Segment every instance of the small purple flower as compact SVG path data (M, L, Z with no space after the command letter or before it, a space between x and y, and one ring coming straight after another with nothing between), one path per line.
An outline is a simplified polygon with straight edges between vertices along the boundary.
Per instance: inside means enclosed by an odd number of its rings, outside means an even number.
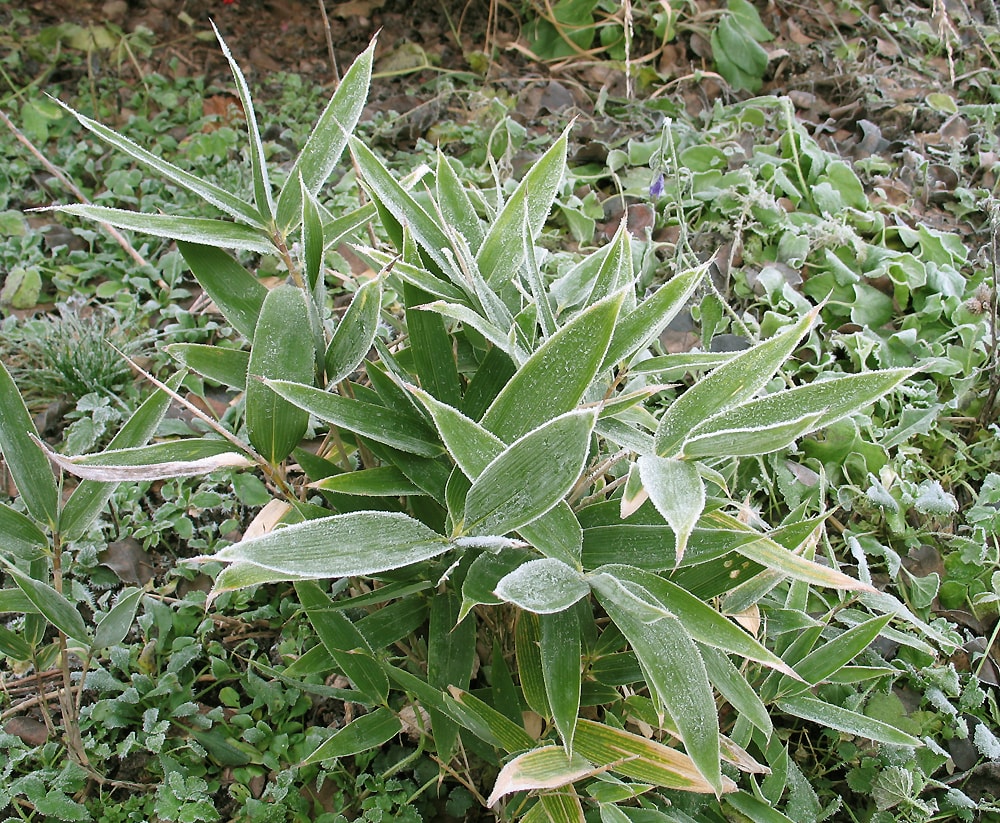
M650 198L655 201L656 200L663 196L665 188L664 183L664 176L662 172L657 174L650 186L649 190Z

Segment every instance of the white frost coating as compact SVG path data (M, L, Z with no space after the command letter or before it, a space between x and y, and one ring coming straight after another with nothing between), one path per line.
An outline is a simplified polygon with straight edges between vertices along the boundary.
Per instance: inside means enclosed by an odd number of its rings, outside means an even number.
M107 482L157 480L181 477L191 477L209 473L221 468L245 468L253 465L252 461L244 455L230 452L188 461L172 461L140 465L102 466L85 464L78 462L92 456L69 457L56 453L40 440L32 438L45 452L49 460L65 471L83 479ZM107 452L110 456L115 452Z
M526 610L540 614L554 613L565 610L590 592L590 587L585 578L576 570L559 560L544 558L530 561L520 566L500 580L494 592L497 596Z
M453 542L454 546L458 548L481 548L496 553L507 548L528 548L529 544L518 539L499 536L468 536L456 538Z
M973 741L976 747L983 756L993 761L1000 761L1000 740L989 730L985 724L980 723L976 727L973 736Z
M413 564L439 555L453 547L452 543L420 522L404 514L373 511L364 511L344 514L308 521L277 530L257 539L243 541L223 549L214 556L217 560L248 563L283 574L316 577L336 577L367 576Z

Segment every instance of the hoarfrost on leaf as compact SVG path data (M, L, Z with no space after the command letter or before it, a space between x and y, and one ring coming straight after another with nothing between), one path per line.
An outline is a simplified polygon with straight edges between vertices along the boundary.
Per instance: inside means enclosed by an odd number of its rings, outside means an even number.
M978 751L985 757L993 761L1000 761L1000 742L985 724L979 722L976 726L973 736L973 741Z
M544 558L527 562L502 578L497 585L495 594L503 599L531 612L544 614L562 611L590 593L590 587L580 573L562 561L549 558Z
M915 507L919 513L935 516L947 516L958 512L958 504L956 498L951 494L945 491L938 480L922 482L920 492L914 503Z

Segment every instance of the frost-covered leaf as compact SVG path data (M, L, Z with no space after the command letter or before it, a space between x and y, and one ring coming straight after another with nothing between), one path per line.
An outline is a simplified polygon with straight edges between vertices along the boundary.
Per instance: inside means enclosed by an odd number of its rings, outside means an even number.
M337 326L325 355L326 380L328 384L335 384L346 377L357 368L371 347L377 330L383 290L381 279L375 278L364 283L355 294L347 310Z
M687 543L704 509L705 503L705 488L697 467L693 463L673 458L663 458L645 455L640 457L637 463L643 486L654 506L667 521L676 534L676 562L679 566L683 558Z
M463 529L466 534L504 534L521 528L555 507L572 488L580 476L589 450L590 438L597 415L596 408L568 412L545 423L514 442L488 465L474 481L467 495Z
M565 131L538 161L534 163L489 229L476 257L482 277L491 285L495 286L509 281L520 269L524 259L523 232L526 223L531 237L538 234L548 214L564 172L569 134Z
M588 578L599 602L629 642L638 657L646 681L666 708L678 731L688 754L702 776L717 794L722 794L725 784L721 773L718 717L713 692L699 650L681 621L658 603L654 597L636 587L627 587L611 574L596 574ZM580 754L591 756L581 749Z
M191 191L209 203L233 217L244 221L252 225L264 228L265 224L255 206L239 198L228 191L174 165L138 145L128 138L101 124L77 112L62 102L58 103L77 119L84 126L110 145L150 168L168 180Z
M224 468L246 468L254 464L245 454L237 451L234 445L223 439L191 438L185 440L167 441L146 446L109 450L99 454L69 457L56 453L38 441L51 461L68 473L89 480L109 482L152 480L197 476Z
M345 74L320 117L288 175L277 200L277 224L281 230L287 232L301 219L301 200L303 188L315 197L338 163L367 100L376 43L374 39L366 50L358 56Z
M124 229L170 239L211 246L257 252L263 254L275 254L276 248L266 231L235 223L212 218L190 217L162 214L150 214L108 207L84 204L51 207L45 210L71 214Z
M528 611L541 614L562 611L590 593L590 587L583 575L575 569L560 561L549 558L541 558L522 564L502 578L495 587L495 595Z
M371 575L409 565L434 557L447 551L451 544L444 538L420 522L402 513L363 511L336 515L309 521L278 529L258 538L240 542L224 548L211 557L216 560L232 563L250 564L281 575L288 575L285 579L349 577Z
M811 327L819 311L817 306L797 322L781 331L773 337L740 353L698 381L677 398L660 419L654 440L657 455L664 457L676 456L694 428L703 422L748 400L763 388L794 350L799 341Z
M46 583L35 579L0 557L7 573L41 614L55 627L74 640L86 643L89 641L89 631L78 609L62 594Z

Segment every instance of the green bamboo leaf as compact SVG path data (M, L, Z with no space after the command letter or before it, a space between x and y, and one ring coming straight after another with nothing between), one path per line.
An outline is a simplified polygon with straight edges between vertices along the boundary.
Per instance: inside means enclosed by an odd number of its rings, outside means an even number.
M641 782L678 790L700 793L714 793L733 792L736 788L735 783L727 777L721 777L719 788L707 781L689 756L674 748L623 730L581 718L578 722L575 738L575 753L598 766L610 766L614 771Z
M465 727L477 735L510 753L532 748L535 744L534 739L520 726L474 695L450 686L449 693L459 708L458 717Z
M198 282L219 309L229 324L249 341L253 340L257 323L268 289L226 252L213 246L187 242L180 240L177 245Z
M750 399L765 385L791 354L802 337L809 330L819 311L817 306L793 325L783 330L773 337L741 353L700 380L678 397L661 418L654 439L656 453L661 457L676 457L693 428L703 421Z
M497 777L493 790L487 802L487 806L492 806L504 796L514 792L559 788L591 776L597 771L591 763L578 755L569 756L560 746L543 746L520 755L506 764Z
M543 718L547 718L551 716L542 670L540 654L540 625L538 615L528 611L522 611L517 617L515 628L515 646L516 668L525 702L532 710Z
M0 588L0 614L5 613L30 614L38 614L38 610L32 601L27 598L23 591L18 588Z
M261 537L242 541L222 549L212 557L225 562L251 564L287 577L281 579L323 578L368 576L414 564L442 554L451 547L448 541L418 521L401 513L365 511L330 516L277 529Z
M703 644L701 652L710 680L719 693L748 721L769 737L773 730L773 724L766 707L745 677L725 654L715 648Z
M726 802L742 816L756 823L796 823L793 819L776 810L767 802L745 791L740 791L726 796Z
M540 517L518 529L518 533L532 546L546 557L563 562L576 569L582 569L581 561L583 537L583 531L571 506L564 500Z
M636 463L631 463L620 503L620 517L624 520L636 512L648 499L648 495L642 484L639 468Z
M320 204L320 212L323 219L323 235L325 248L328 249L337 247L353 234L366 225L377 216L377 209L373 203L368 202L336 217L334 216ZM383 266L377 266L373 268L380 268Z
M810 684L818 684L844 667L855 658L875 640L892 619L892 615L883 615L871 619L852 627L836 637L823 643L816 649L794 664L795 671L803 680ZM781 691L783 696L800 693L807 688L806 683L787 684Z
M276 250L272 240L265 230L212 218L188 217L163 214L150 214L101 206L82 204L62 205L39 210L66 213L109 224L119 228L174 240L198 244L251 251L263 254L275 254Z
M475 618L458 622L461 604L461 598L457 591L450 590L432 597L427 639L427 683L442 691L452 686L467 690L471 679L476 651L477 627ZM430 713L435 745L439 756L447 762L455 755L459 737L459 724L448 714L431 709Z
M339 729L313 752L304 759L302 765L306 765L331 759L351 756L380 747L397 735L402 729L402 724L396 715L387 707L380 707L371 712L353 720L345 726Z
M325 355L326 380L328 385L337 384L356 370L372 346L378 327L383 291L381 278L373 278L362 284L352 299L351 303L336 328Z
M35 559L44 555L49 543L45 534L32 519L4 504L0 504L0 551L10 560L16 558L24 560Z
M296 592L300 602L322 643L338 666L371 705L384 705L390 692L388 678L373 656L372 649L363 635L351 620L333 604L328 595L313 581L301 581L296 584Z
M631 235L628 229L627 221L623 219L609 244L610 248L597 272L594 280L593 289L587 299L589 304L609 296L630 284L633 278L632 243Z
M108 450L99 454L69 457L54 452L42 445L51 461L65 471L86 480L111 483L199 476L223 468L245 468L254 464L245 454L237 452L235 445L226 440L205 438L191 438L129 448Z
M581 698L581 628L577 609L568 608L562 611L540 615L540 657L545 688L554 723L562 739L564 752L572 758L573 742Z
M552 304L544 279L539 267L535 249L534 238L529 227L527 213L524 217L522 235L523 251L522 255L525 266L526 279L532 298L531 302L527 308L536 313L542 339L548 339L555 333L557 326Z
M31 660L33 652L32 648L21 635L0 626L0 655L3 655L15 661L22 661L26 662Z
M852 735L891 745L917 747L923 745L920 740L886 723L806 695L799 695L778 700L775 705L782 711L805 720Z
M791 420L778 422L750 428L726 428L703 434L696 428L684 443L682 449L682 456L689 459L702 459L716 457L736 457L762 455L789 447L802 436L816 429L823 416L822 411Z
M731 429L752 429L793 423L814 417L813 429L823 428L850 414L858 411L888 393L914 373L913 369L892 369L840 376L773 393L740 405L696 426L691 434L691 439Z
M447 301L438 300L419 305L418 310L426 312L434 312L442 316L456 320L476 330L491 343L517 360L524 360L524 352L512 338L499 326L491 322L476 311L465 306Z
M693 464L682 460L644 455L639 458L637 463L643 486L654 506L671 526L676 536L675 546L676 564L680 563L683 558L687 543L705 507L705 488L697 467Z
M607 802L600 804L601 818L601 823L633 823L632 819L619 807Z
M711 264L710 262L679 273L618 321L601 369L606 369L627 360L650 345L685 306L694 293Z
M583 812L583 805L580 801L580 795L571 789L560 791L542 792L538 797L538 807L531 807L533 812L535 808L541 809L545 812L544 823L586 823L587 819ZM531 823L526 816L521 819L527 823Z
M437 198L441 213L447 225L453 226L466 241L472 253L476 253L482 245L485 234L475 208L466 190L447 157L439 150L437 156L436 186Z
M12 378L4 365L0 362L0 451L28 511L35 520L53 529L58 521L58 493L54 476L45 454L37 444L37 432L25 405Z
M420 389L407 386L428 410L449 453L469 479L476 480L487 466L504 451L504 443L489 431L454 408L438 400ZM561 501L551 510L539 518L519 529L520 534L543 554L578 568L583 536L575 515L567 503Z
M524 248L522 238L525 222L532 238L538 235L548 215L564 173L569 133L565 131L537 162L533 164L492 224L476 256L481 276L492 286L508 282L523 265Z
M324 421L400 450L425 457L436 457L442 453L442 448L424 422L415 415L406 415L397 410L365 401L342 397L302 383L295 383L284 380L266 380L265 384L287 400Z
M258 585L282 582L318 579L322 575L295 574L280 570L270 569L248 562L232 562L217 575L211 594L206 602L210 604L219 594Z
M368 95L375 45L374 39L366 50L358 56L343 77L291 169L278 197L276 222L280 230L287 234L301 218L301 203L302 183L310 194L316 196L336 166L359 119Z
M517 440L489 464L475 480L467 496L463 531L468 534L502 534L519 529L556 506L572 488L583 470L597 413L595 408L568 412L545 423Z
M698 373L715 368L723 364L734 357L736 352L715 353L695 352L689 352L652 357L633 364L629 370L634 374L656 374L662 379L674 379L689 373Z
M620 288L626 285L632 277L631 260L631 240L628 245L629 262L627 267L623 258L624 246L620 245L623 230L627 238L627 225L622 223L611 242L601 247L570 268L568 272L551 283L549 290L559 314L563 314L566 309L582 305L586 306L594 302L593 292L599 279L609 284L613 278L617 278ZM607 294L617 290L612 288Z
M487 466L505 450L506 444L498 437L479 424L467 417L455 408L439 400L427 392L414 386L406 386L421 402L429 413L448 453L467 477L471 480L477 479Z
M237 197L228 191L174 165L141 147L128 138L101 124L77 112L62 102L56 101L71 114L85 127L107 143L158 173L169 181L187 189L234 218L265 230L267 225L262 220L259 211L251 204Z
M324 253L326 246L323 233L323 224L320 205L314 196L305 187L302 182L303 193L302 200L302 254L305 279L311 293L317 294L317 290L322 291L324 284L323 271L322 273ZM322 302L318 297L316 302Z
M213 344L173 343L163 347L164 351L185 367L208 379L241 391L245 389L250 356L249 352L233 349L227 349Z
M500 598L530 612L538 614L548 614L563 611L590 593L590 586L580 572L561 561L549 558L541 558L524 563L508 573L496 583L495 594Z
M462 585L463 602L457 619L462 621L474 606L483 604L498 605L505 601L495 594L495 590L500 581L519 566L535 558L534 554L528 550L517 548L507 548L494 552L484 552L477 557L470 566Z
M440 269L456 284L461 281L454 264L445 251L452 248L453 244L447 233L441 227L441 219L428 213L422 205L401 185L377 156L359 138L351 137L350 148L361 172L363 182L375 202L380 205L401 224L407 227L416 241Z
M404 297L407 308L406 323L410 338L409 351L413 358L415 373L426 390L444 402L457 406L461 403L461 384L452 339L441 316L436 314L422 311L414 307L427 301L429 295L408 283L404 283Z
M446 302L459 303L466 301L468 297L463 290L433 274L424 267L409 263L389 253L371 248L355 245L351 247L358 256L376 270L391 267L391 276L403 282L412 284L420 290Z
M724 791L720 764L721 758L718 718L711 686L700 652L682 622L675 616L661 607L654 606L655 598L646 591L640 597L610 574L590 576L591 585L601 605L628 640L639 660L648 684L654 690L669 714L690 757L703 777L718 795Z
M381 466L373 468L347 472L322 479L311 484L311 488L351 495L381 497L395 497L425 494L424 490L415 485L396 466Z
M825 587L863 592L874 592L873 587L852 578L836 569L816 563L790 551L772 539L755 539L737 543L733 549L748 559L768 568L776 570L793 579ZM764 537L737 520L737 518L720 511L712 512L712 517L719 526Z
M120 644L126 637L133 624L139 603L144 593L142 589L131 587L127 587L120 592L114 606L99 622L96 628L92 644L92 649L97 650L103 649Z
M521 819L522 823L585 823L586 819L579 795L571 789L541 792L538 797L538 803Z
M45 619L68 637L89 646L89 634L86 624L77 608L63 595L47 584L30 576L3 558L0 558L0 562L17 585Z
M652 598L650 603L677 617L694 640L711 647L755 661L794 678L797 672L786 662L763 646L753 637L699 598L671 581L652 573L630 566L609 563L594 570L593 575L609 575L628 588L631 593L641 598Z
M223 53L232 71L249 133L249 148L256 206L264 225L271 225L274 217L274 203L269 182L263 143L260 134L249 88L242 71L232 55L214 21L210 21Z
M370 439L363 438L362 442L382 464L392 464L401 470L413 484L422 489L426 494L443 507L446 506L445 490L450 473L449 468L443 460L424 457L399 450Z
M256 328L248 366L248 379L246 391L246 429L250 441L260 454L274 466L286 458L300 442L308 426L308 412L274 391L269 383L255 378L284 378L302 383L313 383L316 369L315 335L311 319L311 299L304 290L289 284L283 284L270 291L264 301Z
M481 423L505 442L511 442L555 416L575 408L597 375L612 335L625 292L619 293L596 303L578 315L541 346L518 370L486 411Z

